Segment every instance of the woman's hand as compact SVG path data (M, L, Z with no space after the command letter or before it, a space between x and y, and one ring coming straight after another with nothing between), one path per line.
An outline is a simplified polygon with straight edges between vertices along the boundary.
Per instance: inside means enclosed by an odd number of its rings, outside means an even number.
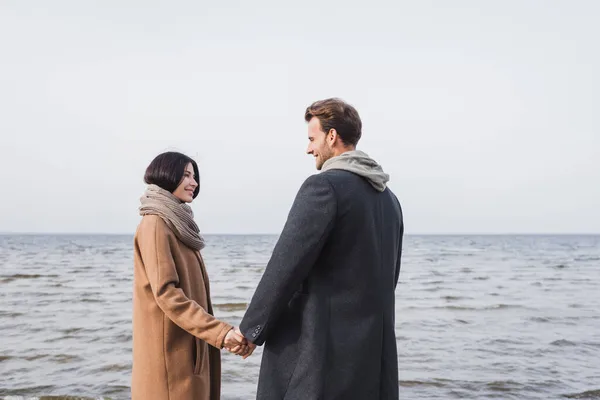
M245 359L249 352L251 355L250 348L248 342L245 338L237 328L230 330L226 335L224 341L223 347L227 349L231 353L242 356L243 356Z

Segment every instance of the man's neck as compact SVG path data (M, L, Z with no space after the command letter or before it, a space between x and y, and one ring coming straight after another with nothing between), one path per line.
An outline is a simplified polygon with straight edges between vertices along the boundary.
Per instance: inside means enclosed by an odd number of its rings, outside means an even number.
M344 153L356 150L356 147L348 146L346 147L341 147L338 149L334 149L334 156L338 156L344 154Z

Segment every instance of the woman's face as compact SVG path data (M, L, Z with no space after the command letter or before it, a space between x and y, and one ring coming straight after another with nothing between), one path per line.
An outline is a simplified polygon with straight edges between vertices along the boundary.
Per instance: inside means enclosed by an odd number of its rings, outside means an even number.
M185 169L184 175L182 181L173 193L177 198L186 203L192 203L193 199L194 192L198 185L192 163L188 163Z

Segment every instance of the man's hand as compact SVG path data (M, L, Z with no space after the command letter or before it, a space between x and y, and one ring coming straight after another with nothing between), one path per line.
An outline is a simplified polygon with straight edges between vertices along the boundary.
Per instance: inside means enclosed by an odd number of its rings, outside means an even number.
M244 356L249 352L249 348L247 340L244 337L239 330L240 329L235 328L230 330L226 335L224 340L223 347L232 353L237 355Z
M257 346L256 344L249 342L248 343L248 351L244 356L243 354L243 359L245 359L249 357L253 353Z
M252 343L247 341L239 329L240 328L234 328L228 333L225 339L225 343L224 347L229 351L234 354L241 356L245 359L249 357L253 353L257 346ZM228 338L230 338L230 345L228 345Z
M247 350L244 354L241 354L243 358L244 359L248 358L253 352L256 348L257 346L253 343L250 342L246 340L248 349ZM243 337L243 335L239 329L240 328L235 328L236 333L241 336Z

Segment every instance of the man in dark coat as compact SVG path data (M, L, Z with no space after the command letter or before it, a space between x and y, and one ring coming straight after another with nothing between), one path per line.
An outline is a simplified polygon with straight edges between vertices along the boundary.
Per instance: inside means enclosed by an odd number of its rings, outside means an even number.
M321 173L308 178L299 190L274 251L240 326L240 330L253 347L265 344L256 399L265 400L351 400L398 399L398 370L395 331L395 290L400 272L403 230L402 211L397 198L386 185L388 177L377 163L364 153L356 150L362 125L359 115L353 107L338 99L328 99L313 103L306 111L309 143L307 153L316 157L316 166Z

